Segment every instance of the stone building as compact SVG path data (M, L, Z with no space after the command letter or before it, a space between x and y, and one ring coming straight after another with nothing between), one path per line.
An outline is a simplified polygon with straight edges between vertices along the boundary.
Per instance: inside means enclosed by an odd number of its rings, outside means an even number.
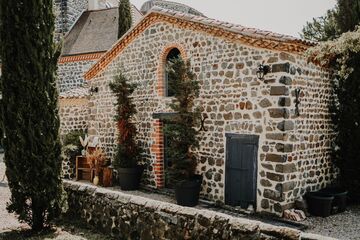
M100 1L94 0L90 1L86 0L78 4L73 3L78 7L86 4L88 10L83 11L72 26L70 30L64 37L63 42L62 53L59 60L58 69L58 86L60 93L60 102L61 134L65 134L74 130L83 130L87 129L87 100L89 93L89 89L83 77L84 73L118 40L118 9L117 7L118 1ZM132 5L132 15L133 25L139 21L143 15ZM70 15L65 22L71 22L75 14L73 10ZM68 9L75 9L70 7L72 2L68 1ZM68 28L59 28L65 30Z
M88 134L99 136L110 157L116 146L116 127L114 121L115 110L113 104L115 100L108 86L120 68L132 82L138 83L138 87L133 96L138 112L134 120L138 128L138 140L144 150L142 158L147 165L143 182L148 186L160 189L166 187L166 177L167 160L164 156L165 145L163 131L163 119L171 115L170 105L172 98L166 88L167 82L165 66L168 59L175 54L191 61L192 69L201 85L200 96L197 100L197 105L201 107L205 127L199 132L200 139L200 148L196 150L199 159L197 171L204 176L201 197L212 201L245 208L251 205L259 212L266 212L281 214L284 210L294 206L294 201L309 191L321 188L328 184L333 178L333 166L330 160L330 143L332 139L331 123L328 108L330 99L331 89L328 73L317 66L307 62L302 53L314 43L292 37L240 26L207 18L203 16L163 9L155 6L148 12L144 18L107 51L85 75L91 87L99 90L89 98ZM256 75L261 63L270 66L271 70L261 81Z

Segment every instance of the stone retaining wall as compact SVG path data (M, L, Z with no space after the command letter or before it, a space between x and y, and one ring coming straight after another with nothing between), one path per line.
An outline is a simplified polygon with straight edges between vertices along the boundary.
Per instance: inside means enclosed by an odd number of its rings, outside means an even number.
M257 221L250 220L243 218L238 218L212 211L194 208L182 207L174 204L162 202L121 192L100 188L82 183L68 181L64 181L64 187L68 194L69 213L76 217L81 218L98 229L120 239L208 239L254 239L304 239L302 240L331 239L325 237L312 234L307 234L297 230L289 228L275 226Z

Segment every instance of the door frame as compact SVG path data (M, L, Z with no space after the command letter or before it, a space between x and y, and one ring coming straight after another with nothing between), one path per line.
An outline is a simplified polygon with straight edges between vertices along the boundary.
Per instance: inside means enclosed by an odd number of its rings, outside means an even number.
M249 134L231 133L225 133L225 140L226 138L225 145L225 176L224 197L224 202L226 205L227 199L227 192L229 184L228 183L229 181L227 171L229 163L229 153L228 148L230 139L235 138L242 140L245 140L250 143L255 145L256 151L255 158L255 162L254 166L255 166L254 172L255 172L254 186L253 186L255 190L254 193L254 201L253 205L255 212L257 208L257 200L258 182L257 184L258 178L258 171L259 167L258 166L259 142L260 136L258 135Z

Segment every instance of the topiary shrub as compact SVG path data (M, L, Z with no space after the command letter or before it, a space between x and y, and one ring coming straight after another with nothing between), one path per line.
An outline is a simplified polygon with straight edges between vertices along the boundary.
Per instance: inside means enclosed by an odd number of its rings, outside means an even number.
M115 158L113 164L115 168L134 168L138 166L140 152L140 148L136 142L135 138L137 133L137 130L135 125L132 121L133 116L136 114L135 104L132 102L131 95L136 89L136 84L130 84L124 74L121 72L115 77L114 81L109 84L110 88L116 97L116 104L115 102L117 116L116 114L115 119L117 123L118 139L116 153Z
M180 58L174 58L168 67L168 78L173 80L169 82L169 87L174 94L174 100L170 106L173 111L177 113L173 118L165 122L164 133L170 143L166 150L166 154L172 161L172 166L168 169L167 173L170 185L177 184L182 181L191 179L195 174L197 163L197 157L191 150L199 146L199 142L197 136L197 132L194 128L200 117L200 112L194 106L194 101L199 95L199 82L195 80L195 74L191 71L190 62L185 62Z

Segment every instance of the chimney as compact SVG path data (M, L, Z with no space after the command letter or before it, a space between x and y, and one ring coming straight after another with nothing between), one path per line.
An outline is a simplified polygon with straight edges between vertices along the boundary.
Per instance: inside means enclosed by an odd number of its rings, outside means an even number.
M95 10L99 9L99 5L98 0L88 0L88 8L89 12L91 10Z

